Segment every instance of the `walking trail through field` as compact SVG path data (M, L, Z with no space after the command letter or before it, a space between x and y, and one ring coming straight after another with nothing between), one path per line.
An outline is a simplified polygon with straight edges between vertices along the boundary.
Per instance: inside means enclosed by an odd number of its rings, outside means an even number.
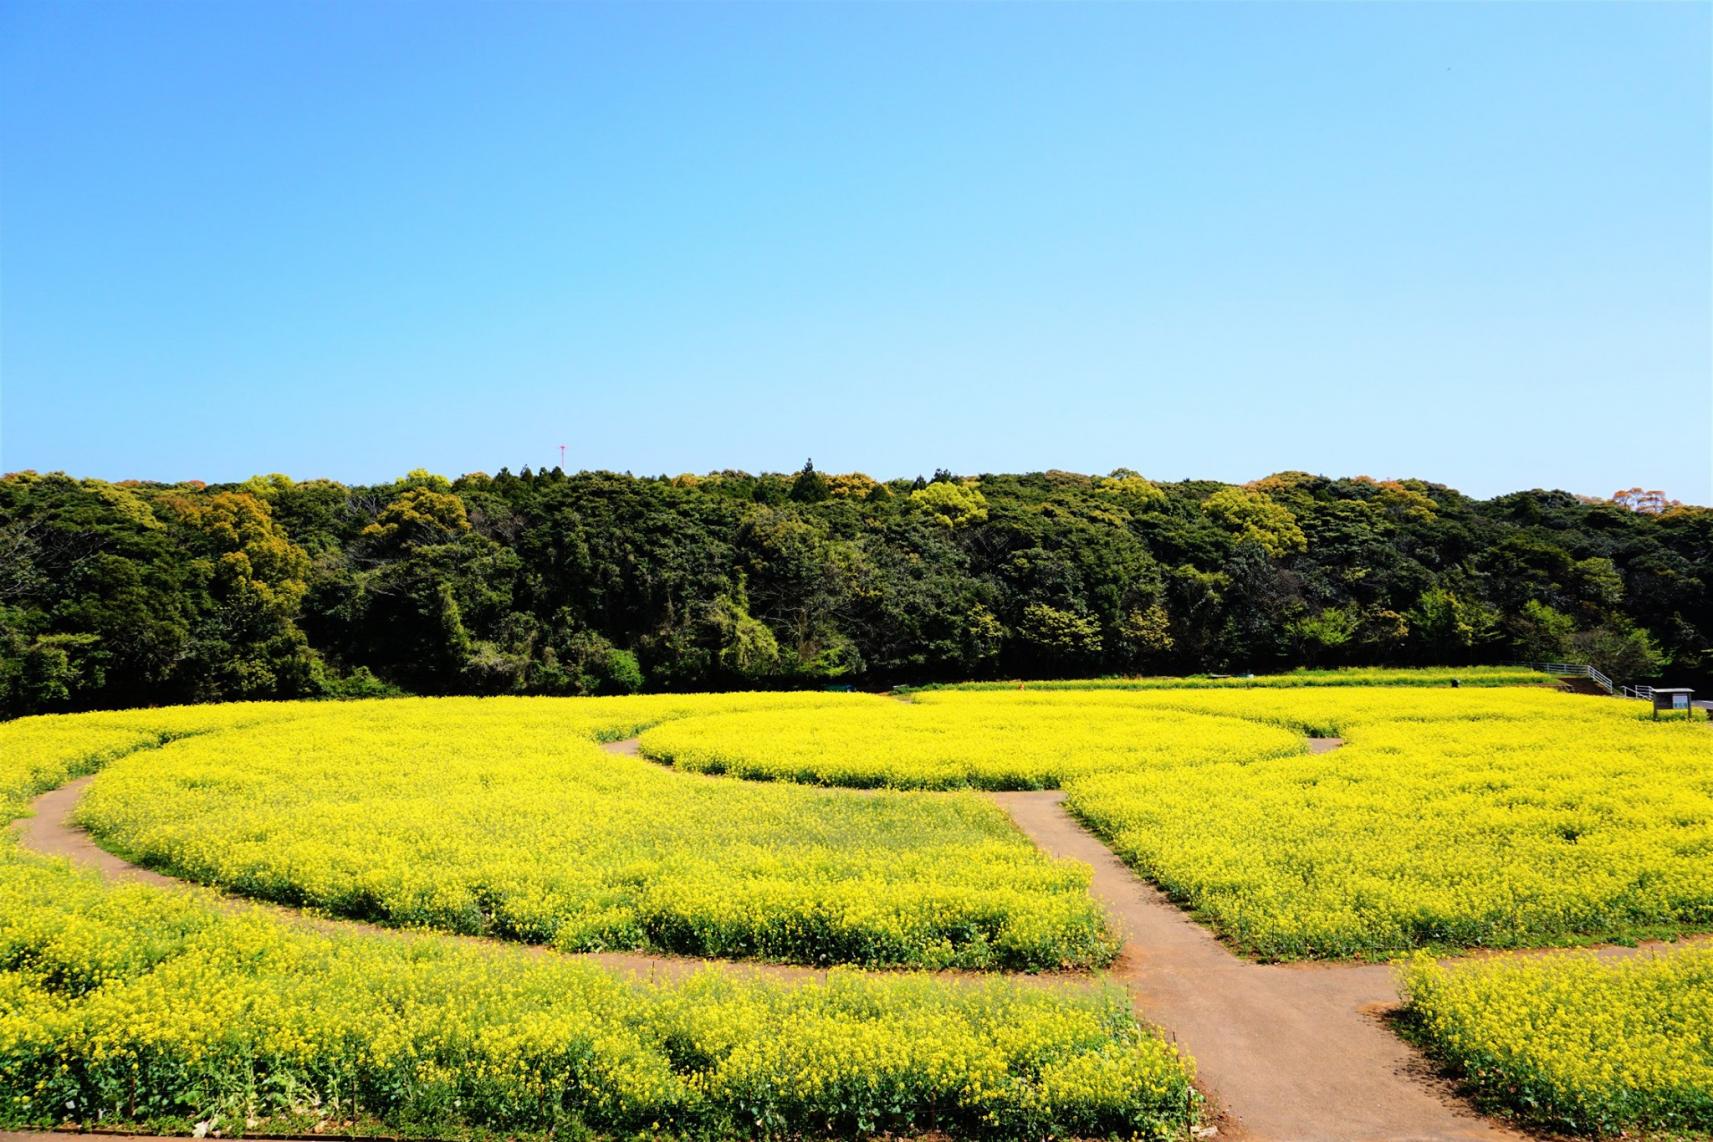
M22 846L35 852L69 858L73 863L98 870L107 880L181 889L197 885L132 863L99 847L87 832L70 820L71 814L92 776L80 778L39 796L30 803L36 815L13 822ZM650 978L676 980L714 963L757 975L793 980L824 979L826 970L810 967L752 962L709 961L691 957L624 952L575 953L576 958ZM229 908L260 908L322 930L397 934L408 929L322 915L247 897L207 889ZM438 939L448 939L477 946L521 949L534 954L560 954L544 946L500 938L457 934L425 929Z
M1151 885L1140 879L1064 809L1062 791L992 794L1034 844L1055 857L1076 859L1093 867L1092 889L1124 936L1124 947L1109 974L1129 989L1138 1015L1163 1027L1197 1063L1198 1080L1224 1115L1219 1134L1225 1137L1292 1140L1497 1139L1522 1137L1479 1117L1437 1080L1424 1060L1385 1026L1381 1017L1399 1002L1391 968L1383 964L1262 965L1242 960ZM1324 753L1343 744L1338 738L1311 738L1310 753Z
M1331 963L1260 964L1241 959L1152 885L1139 878L1064 809L1062 791L991 793L1033 843L1053 856L1078 860L1093 867L1091 890L1119 928L1125 942L1109 976L1129 989L1138 1017L1162 1027L1197 1063L1198 1085L1212 1097L1222 1138L1333 1142L1524 1139L1528 1136L1476 1114L1427 1060L1386 1027L1385 1017L1401 1005L1391 967L1385 964ZM1607 946L1595 950L1603 959L1656 953L1662 944L1635 947ZM1340 738L1310 738L1309 753L1321 754L1344 745Z
M179 889L202 888L228 908L261 908L287 920L323 930L394 934L415 930L337 917L208 888L133 863L100 847L90 834L71 820L72 813L94 775L78 778L32 799L33 815L12 823L23 847L36 853L64 857L79 865L95 869L107 880ZM568 952L500 937L457 934L437 929L423 929L434 937L489 948L521 949L533 954L566 956L650 979L679 980L711 966L783 981L825 980L829 969L822 967L638 952ZM1086 987L1098 984L1098 977L1085 972L987 972L953 969L933 973L941 977L978 982L1000 977L1034 987ZM638 738L600 744L602 749L615 754L638 757ZM913 969L874 969L875 974L899 974ZM736 780L708 775L707 780Z
M1388 1029L1383 1018L1399 1004L1391 967L1383 964L1258 964L1240 959L1151 885L1140 879L1065 810L1062 791L990 793L1026 836L1049 855L1081 861L1093 869L1091 889L1123 936L1122 952L1105 976L1128 989L1138 1017L1159 1027L1197 1062L1198 1084L1210 1097L1220 1138L1285 1142L1410 1142L1523 1139L1523 1135L1475 1114L1421 1056ZM68 819L90 778L84 777L34 799L35 816L15 822L23 847L96 868L107 878L181 888L186 882L132 864L104 850ZM787 980L823 979L827 972L816 968L630 953L581 953L578 958L653 978L678 978L715 963L737 970ZM231 906L262 906L321 928L397 932L373 924L303 914L298 910L226 896ZM1014 980L1061 986L1087 983L1089 975L1013 976ZM487 946L520 946L511 940L435 933L439 937ZM635 737L602 745L609 753L638 755ZM1343 744L1340 738L1310 738L1310 753L1324 753ZM1648 953L1653 949L1601 948L1603 957ZM941 975L989 978L993 973L948 972ZM0 1135L0 1141L44 1135Z
M1027 836L1051 855L1081 860L1094 868L1091 889L1120 929L1126 942L1109 975L1129 989L1138 1016L1161 1026L1196 1062L1199 1082L1225 1117L1219 1124L1221 1137L1291 1140L1501 1139L1522 1137L1477 1116L1434 1076L1424 1059L1388 1029L1381 1017L1399 1002L1390 966L1382 964L1261 965L1240 959L1152 886L1142 881L1064 810L1060 792L993 794Z

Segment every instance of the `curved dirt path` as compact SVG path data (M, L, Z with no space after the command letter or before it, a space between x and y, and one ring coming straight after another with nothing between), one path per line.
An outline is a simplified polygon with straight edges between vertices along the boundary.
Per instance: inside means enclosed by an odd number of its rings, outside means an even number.
M543 945L499 938L383 925L365 921L322 914L228 892L176 878L130 862L98 846L91 835L71 820L71 815L93 775L81 777L31 800L35 815L12 822L22 847L39 854L63 857L80 866L92 869L114 883L139 883L171 889L191 889L204 892L227 909L258 908L295 923L330 932L359 932L394 936L420 934L480 947L518 949L534 955L559 955L579 959L647 979L681 979L714 965L767 977L795 981L825 979L827 969L750 961L728 961L627 952L563 953Z
M486 948L521 949L529 954L573 958L649 980L677 980L711 967L788 982L823 981L830 968L749 960L732 960L633 952L563 952L544 945L496 937L393 926L310 911L234 893L174 877L131 862L100 847L86 830L71 820L76 804L95 775L86 775L37 796L30 803L35 815L14 820L11 824L23 848L43 855L58 856L98 872L108 881L201 891L229 909L260 908L286 920L329 932L350 931L393 936L419 934ZM1032 973L946 969L928 973L951 981L983 981L1000 978L1040 987L1093 987L1102 980L1099 974L1073 971ZM619 741L599 743L605 752L639 757L637 736ZM922 974L922 969L863 969L875 974ZM728 780L708 775L709 780Z

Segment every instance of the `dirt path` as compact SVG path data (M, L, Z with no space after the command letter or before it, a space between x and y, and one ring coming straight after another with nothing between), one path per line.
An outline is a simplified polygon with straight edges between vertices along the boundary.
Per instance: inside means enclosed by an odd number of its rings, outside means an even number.
M415 930L320 914L205 887L140 866L101 848L86 831L72 821L70 816L93 776L81 777L37 797L30 802L35 815L12 822L23 848L45 855L59 856L99 872L105 879L119 883L141 883L163 888L200 890L228 909L260 908L291 922L330 932L357 932L393 936ZM789 982L819 981L827 978L828 968L738 960L721 960L637 952L560 952L545 946L496 937L457 934L425 928L426 934L472 946L523 950L529 954L573 958L650 980L676 980L710 967ZM932 973L944 979L978 982L1000 978L1040 987L1097 987L1102 977L1086 972L1011 973L952 969ZM601 744L606 751L627 756L637 754L637 738ZM872 974L902 974L912 969L876 969Z
M132 863L101 848L85 830L70 821L71 814L92 777L82 777L39 796L30 803L36 815L13 822L22 847L41 854L65 857L78 865L94 869L106 879L118 883L140 883L172 889L196 888L229 909L260 908L290 921L326 931L394 935L412 930L309 912L194 884ZM681 979L709 966L722 966L757 975L794 981L825 979L826 970L807 966L699 959L694 957L624 952L560 953L544 946L495 937L475 936L428 930L434 937L487 948L521 949L535 955L564 955L648 979Z
M1387 1028L1383 1018L1400 1005L1394 977L1388 965L1339 963L1258 964L1241 959L1152 885L1140 879L1063 808L1063 792L991 793L1034 844L1051 855L1079 860L1093 867L1092 888L1126 941L1110 975L1130 990L1138 1016L1159 1025L1197 1061L1198 1082L1221 1113L1220 1135L1227 1138L1340 1142L1523 1139L1529 1137L1477 1114L1422 1057ZM1653 953L1670 945L1651 944L1636 948L1608 946L1596 950L1603 959ZM1309 753L1322 754L1344 745L1341 738L1309 738Z
M1242 960L1126 865L1064 810L1060 791L988 793L1041 851L1092 866L1092 890L1126 941L1107 977L1129 988L1138 1017L1159 1026L1197 1062L1198 1084L1213 1101L1219 1138L1289 1142L1430 1142L1526 1139L1523 1135L1477 1115L1382 1020L1399 1002L1392 972L1387 965L1322 963L1263 965ZM94 868L111 879L183 888L187 883L132 864L100 848L68 818L91 778L84 777L34 799L35 816L14 823L24 847ZM824 969L626 953L582 953L574 957L649 978L676 979L713 964L768 977L800 981L826 977ZM287 918L324 929L396 934L398 930L353 920L327 918L229 895L215 894L227 907L264 907ZM438 937L489 947L526 948L539 955L563 954L496 938L434 934ZM1086 986L1093 976L1013 976L1046 985ZM637 737L601 744L611 754L638 756ZM1309 738L1309 753L1323 754L1344 744L1340 738ZM1604 948L1602 956L1636 955L1638 949ZM992 978L991 974L947 972L942 976ZM39 1134L0 1135L0 1140L47 1137Z
M1258 965L1241 960L1150 885L1140 880L1063 809L1061 792L993 794L1027 836L1051 855L1081 860L1094 868L1092 888L1127 940L1111 975L1131 989L1138 1014L1164 1027L1197 1062L1199 1080L1226 1114L1223 1137L1314 1141L1519 1138L1475 1115L1448 1092L1425 1081L1422 1059L1383 1025L1379 1016L1398 1002L1390 968L1384 965Z
M1388 965L1335 963L1257 964L1239 958L1153 886L1140 879L1064 809L1060 792L992 793L1036 846L1053 855L1080 860L1094 868L1091 889L1120 929L1126 944L1109 974L1130 989L1138 1016L1159 1025L1197 1061L1198 1081L1223 1114L1222 1137L1339 1142L1410 1140L1517 1139L1528 1137L1475 1114L1417 1053L1388 1029L1382 1018L1400 1004L1391 969ZM1610 946L1597 950L1604 959L1654 953L1663 945L1634 948Z

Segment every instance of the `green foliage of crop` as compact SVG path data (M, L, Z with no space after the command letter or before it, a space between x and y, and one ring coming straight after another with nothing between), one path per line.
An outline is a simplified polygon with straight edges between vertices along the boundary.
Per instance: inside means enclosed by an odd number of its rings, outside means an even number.
M1230 676L1117 677L966 682L928 686L921 689L992 691L1017 690L1168 690L1191 689L1282 689L1349 686L1448 687L1455 681L1460 685L1474 687L1548 685L1556 680L1529 668L1489 666L1466 667L1301 669L1277 674Z

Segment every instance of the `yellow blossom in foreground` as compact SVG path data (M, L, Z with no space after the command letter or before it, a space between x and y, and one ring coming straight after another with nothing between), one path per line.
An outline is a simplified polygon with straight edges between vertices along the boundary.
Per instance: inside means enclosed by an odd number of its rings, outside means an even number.
M1713 946L1701 944L1603 963L1587 953L1493 959L1441 968L1425 955L1411 961L1402 972L1412 1025L1429 1050L1456 1069L1481 1097L1509 1109L1531 1124L1545 1130L1608 1134L1637 1129L1665 1132L1713 1132Z

